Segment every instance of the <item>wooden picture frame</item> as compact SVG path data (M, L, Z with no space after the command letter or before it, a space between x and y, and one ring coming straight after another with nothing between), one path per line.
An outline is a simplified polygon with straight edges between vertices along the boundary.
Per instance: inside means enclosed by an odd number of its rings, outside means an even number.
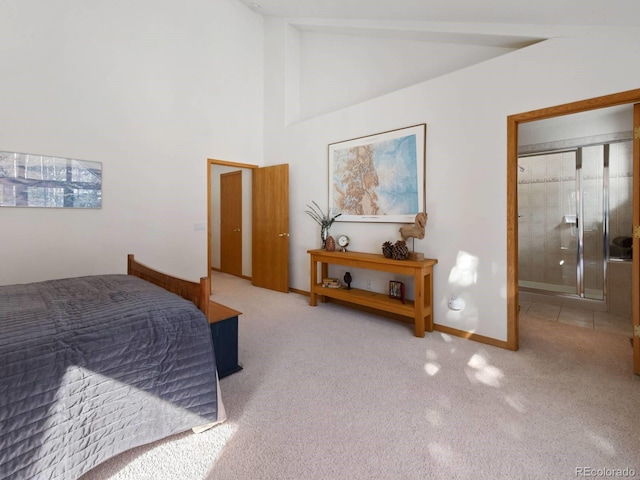
M393 281L389 281L389 297L393 299L397 299L401 300L404 305L405 301L405 286L403 282L395 281L391 280Z
M329 181L329 210L331 216L341 214L335 221L342 222L370 222L413 223L416 214L425 210L425 157L426 123L331 144L328 149Z

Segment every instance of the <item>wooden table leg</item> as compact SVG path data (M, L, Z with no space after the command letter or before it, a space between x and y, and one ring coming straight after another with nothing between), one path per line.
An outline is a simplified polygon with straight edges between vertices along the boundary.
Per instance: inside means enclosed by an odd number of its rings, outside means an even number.
M326 278L328 277L328 263L321 262L323 263L319 264L321 265L321 275L320 282L321 282ZM321 302L325 303L328 302L328 297L321 295L320 298Z
M315 285L317 281L317 262L312 254L311 256L310 271L310 306L317 306L317 295L315 292Z
M431 332L432 332L434 327L433 316L433 282L432 267L428 267L427 271L424 276L425 280L424 290L425 294L424 302L425 308L425 314L427 318L425 325L425 330Z
M425 283L424 272L421 270L417 270L414 277L414 316L415 328L414 333L416 337L424 337L425 327L424 309L425 303Z

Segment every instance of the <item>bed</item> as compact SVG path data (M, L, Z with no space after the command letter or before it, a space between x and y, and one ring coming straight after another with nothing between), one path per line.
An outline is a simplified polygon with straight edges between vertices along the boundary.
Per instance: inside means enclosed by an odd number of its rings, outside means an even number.
M102 462L129 449L190 429L200 430L226 420L220 394L212 342L206 314L209 302L209 280L205 277L198 283L177 279L142 265L128 255L128 274L98 275L0 287L0 477L4 479L48 478L53 479L75 479Z

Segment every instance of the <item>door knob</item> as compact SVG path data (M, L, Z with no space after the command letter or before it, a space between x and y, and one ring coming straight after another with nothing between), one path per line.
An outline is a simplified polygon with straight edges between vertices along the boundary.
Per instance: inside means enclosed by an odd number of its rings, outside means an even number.
M281 233L277 235L280 237L289 237L289 233Z

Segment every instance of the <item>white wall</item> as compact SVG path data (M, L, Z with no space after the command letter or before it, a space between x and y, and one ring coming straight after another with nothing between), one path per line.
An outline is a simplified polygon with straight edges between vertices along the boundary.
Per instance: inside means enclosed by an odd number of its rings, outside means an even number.
M0 150L84 159L103 162L103 209L88 211L66 209L0 208L2 247L0 251L0 285L68 276L126 271L126 253L135 253L138 259L162 270L194 280L207 273L207 232L193 230L196 223L206 222L208 157L258 164L262 163L263 107L263 19L236 0L190 0L188 4L167 0L134 0L126 2L87 2L79 0L4 0L0 17L0 103L1 109Z
M501 340L506 340L506 238L506 119L508 115L636 88L640 67L628 61L636 55L640 37L639 30L591 31L582 35L559 37L357 105L287 126L283 114L286 110L286 85L277 81L285 79L283 54L296 38L288 33L286 22L273 19L266 23L266 97L265 164L288 162L290 166L291 200L291 285L300 290L309 290L309 266L307 249L319 247L317 228L304 213L304 206L312 200L327 206L327 147L329 143L425 122L427 123L426 202L429 220L425 239L416 242L416 250L439 261L435 269L435 323ZM354 250L378 252L384 240L399 238L395 224L336 223L330 233L348 233ZM448 310L446 304L452 294L460 295L466 302L466 308L458 313ZM376 288L385 291L389 278L375 277ZM353 285L362 287L365 273L357 273Z

